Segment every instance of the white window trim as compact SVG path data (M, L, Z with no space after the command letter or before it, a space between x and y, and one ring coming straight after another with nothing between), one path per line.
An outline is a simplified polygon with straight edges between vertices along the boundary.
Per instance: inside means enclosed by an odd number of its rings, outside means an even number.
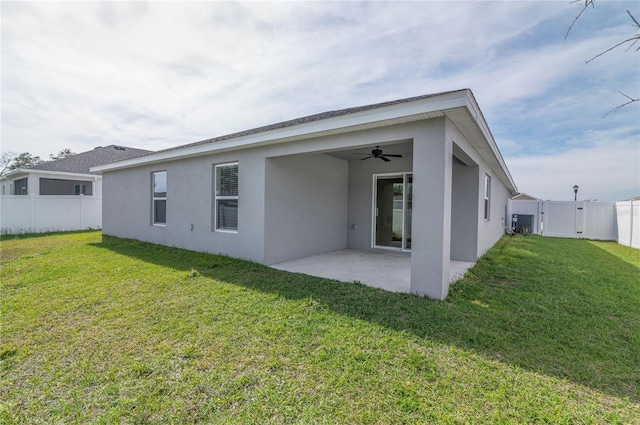
M484 190L483 203L483 216L485 222L490 221L491 217L491 176L485 174L484 184L485 184Z
M167 170L160 170L151 173L151 193L152 197L151 204L151 221L153 226L166 227L166 203L167 199L166 192L164 197L156 197L154 187L155 175L161 173L165 173L165 176L167 176ZM165 200L165 222L155 222L155 200Z
M215 232L237 234L238 232L238 228L234 229L230 229L218 228L218 200L234 200L238 201L239 197L238 195L232 196L219 196L216 194L217 182L217 170L219 167L238 166L238 174L239 172L239 161L234 162L230 162L217 164L214 165L213 175L214 179L213 184L213 220L214 224L213 229ZM238 180L239 182L239 175Z

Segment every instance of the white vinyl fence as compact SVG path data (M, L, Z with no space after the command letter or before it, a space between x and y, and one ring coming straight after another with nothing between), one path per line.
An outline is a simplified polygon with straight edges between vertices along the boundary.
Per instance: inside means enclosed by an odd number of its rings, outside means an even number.
M97 229L102 227L102 198L91 196L39 196L33 195L21 196L0 196L0 234L40 233L58 231L82 230L92 228Z
M524 201L510 200L508 207L508 222L512 223L514 215L532 215L533 219L532 233L545 236L602 240L614 240L621 244L635 248L640 248L640 201L596 202L551 201L531 200Z
M629 246L635 248L640 249L640 201L620 201L616 203L618 230L618 242L623 245Z

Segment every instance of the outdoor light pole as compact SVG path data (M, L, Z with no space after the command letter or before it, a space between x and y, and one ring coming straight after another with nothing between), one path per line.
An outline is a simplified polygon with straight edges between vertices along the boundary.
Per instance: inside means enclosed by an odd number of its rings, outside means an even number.
M574 201L577 201L577 194L579 187L578 185L574 185L573 187L574 193Z

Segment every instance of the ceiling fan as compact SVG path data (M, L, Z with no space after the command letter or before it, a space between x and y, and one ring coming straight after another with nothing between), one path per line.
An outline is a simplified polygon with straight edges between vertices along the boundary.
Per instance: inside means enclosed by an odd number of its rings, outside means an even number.
M376 146L376 148L372 150L370 155L363 158L360 160L364 160L372 158L377 158L381 159L386 162L390 161L389 157L393 157L400 158L402 157L402 155L396 154L384 154L382 150L381 150L379 146ZM365 154L363 155L367 155L369 154Z

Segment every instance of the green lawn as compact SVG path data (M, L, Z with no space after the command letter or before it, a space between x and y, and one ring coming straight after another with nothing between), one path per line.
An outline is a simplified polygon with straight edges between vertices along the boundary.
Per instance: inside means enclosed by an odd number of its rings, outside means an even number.
M640 252L614 243L534 237L504 237L452 290L446 301L437 301L270 269L254 263L103 236L98 231L5 239L0 242L2 270L0 365L0 423L103 423L340 424L363 423L550 423L555 424L640 423Z

